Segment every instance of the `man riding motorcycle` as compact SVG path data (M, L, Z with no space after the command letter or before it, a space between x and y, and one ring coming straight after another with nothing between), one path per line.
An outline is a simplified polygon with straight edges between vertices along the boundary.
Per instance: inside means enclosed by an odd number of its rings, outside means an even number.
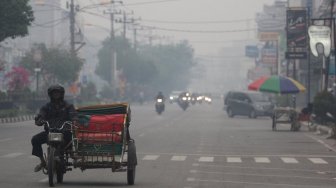
M40 126L45 125L44 121L48 121L51 126L58 125L63 122L68 121L77 122L77 113L73 105L64 100L64 96L65 92L64 88L60 85L53 85L48 88L48 95L51 101L42 106L38 114L35 118L35 125ZM45 126L44 131L39 133L32 137L31 142L33 147L32 150L32 155L39 157L41 162L34 169L35 172L38 172L46 166L46 162L43 156L42 144L47 143L48 137L48 131ZM64 134L65 143L69 143L72 138L71 131L66 131Z
M157 97L156 95L156 99L160 99L164 100L165 98L161 91L159 91Z
M164 101L165 103L165 98L161 91L160 91L156 97L155 109L158 114L160 114L165 110L165 106Z

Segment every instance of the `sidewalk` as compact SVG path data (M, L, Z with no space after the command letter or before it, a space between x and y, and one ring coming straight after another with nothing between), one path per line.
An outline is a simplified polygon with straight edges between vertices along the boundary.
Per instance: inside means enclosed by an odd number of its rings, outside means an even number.
M310 126L307 125L309 124L305 122L301 122L302 125L308 128L308 130L312 132L312 134L307 134L307 136L315 140L323 145L331 151L332 151L336 152L336 139L329 138L333 133L332 129L326 126L322 125L315 124Z
M29 121L34 119L34 115L24 115L22 116L14 117L4 118L0 118L0 124L9 123L21 122L25 121Z

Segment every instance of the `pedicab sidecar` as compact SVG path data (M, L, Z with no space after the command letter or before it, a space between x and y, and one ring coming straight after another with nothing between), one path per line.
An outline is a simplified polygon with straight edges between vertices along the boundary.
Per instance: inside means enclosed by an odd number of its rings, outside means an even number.
M79 126L73 131L73 151L72 156L74 168L80 168L81 170L103 168L111 168L112 172L127 172L127 182L129 185L133 185L135 180L135 174L137 162L136 150L134 140L130 138L128 130L130 123L130 106L126 103L116 103L118 104L90 106L79 108L77 110L79 118Z

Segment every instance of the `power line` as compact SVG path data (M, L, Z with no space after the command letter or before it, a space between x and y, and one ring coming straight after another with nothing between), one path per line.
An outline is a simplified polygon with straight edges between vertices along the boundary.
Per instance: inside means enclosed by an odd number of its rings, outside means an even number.
M182 1L180 0L159 0L157 1L153 1L141 2L135 3L125 4L125 6L131 6L144 5L149 4L164 3L176 1Z
M176 24L210 24L227 23L233 23L248 22L252 21L255 19L250 19L232 20L226 20L208 21L174 21L160 20L146 19L142 19L140 20L144 22L159 23Z
M123 4L123 6L131 6L144 5L149 4L164 3L176 1L182 1L180 0L160 0L156 1L148 1L135 3ZM82 7L80 10L87 9L91 9L100 7L113 4L115 2L111 1L113 2L101 3L93 4Z
M68 15L63 17L62 18L53 20L43 23L40 24L40 23L33 22L32 24L38 27L51 28L55 26L60 24L61 23L65 20L68 19L69 16ZM53 25L50 25L51 24Z
M165 31L176 32L193 33L233 33L242 32L255 31L256 29L257 28L245 29L228 30L187 30L181 29L165 28L153 26L148 26L142 25L143 27L152 28L152 29Z

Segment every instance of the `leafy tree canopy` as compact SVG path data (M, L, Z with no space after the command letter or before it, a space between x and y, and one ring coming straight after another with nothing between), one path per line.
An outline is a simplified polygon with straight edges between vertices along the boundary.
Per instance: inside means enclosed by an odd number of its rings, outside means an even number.
M48 81L59 82L63 84L67 83L71 83L77 80L79 72L83 64L83 60L77 57L78 56L73 56L71 53L64 49L60 49L56 48L47 49L44 44L39 44L33 49L22 59L21 64L22 66L26 67L29 71L34 72L35 67L40 67L42 72L41 72L44 79ZM35 57L37 50L41 55L41 59L37 61Z
M28 26L30 26L32 21L34 20L33 12L31 6L27 4L29 0L1 0L0 3L0 42L4 40L9 37L14 38L18 37L19 36L24 36L28 34Z
M123 70L124 75L126 78L128 83L135 85L147 85L160 90L167 90L167 91L178 88L184 88L188 85L190 77L189 71L194 64L193 49L186 41L176 44L149 46L142 46L137 52L133 49L128 41L118 36L114 42L117 55L117 66L119 70ZM110 39L106 39L103 43L103 47L99 50L98 55L99 63L96 69L96 74L106 81L110 81L111 77L111 46Z

